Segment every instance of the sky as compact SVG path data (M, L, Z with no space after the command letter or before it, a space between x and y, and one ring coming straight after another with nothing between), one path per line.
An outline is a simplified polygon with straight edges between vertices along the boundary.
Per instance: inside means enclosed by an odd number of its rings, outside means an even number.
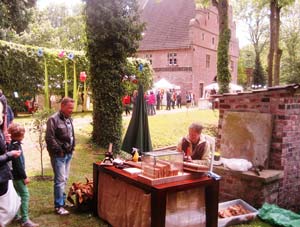
M39 8L43 8L50 4L57 3L68 3L68 5L73 6L71 5L76 5L78 3L83 2L80 0L37 0L37 5Z
M250 43L247 37L248 33L246 29L245 31L245 25L242 24L238 22L236 22L236 35L239 40L239 47L241 48L245 46ZM69 6L75 5L83 1L81 0L37 0L37 5L39 8L43 8L47 6L48 4L59 3L65 3L67 2Z

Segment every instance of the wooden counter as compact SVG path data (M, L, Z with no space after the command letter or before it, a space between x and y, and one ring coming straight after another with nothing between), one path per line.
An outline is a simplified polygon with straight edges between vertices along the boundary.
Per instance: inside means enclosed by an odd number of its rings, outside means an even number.
M165 227L167 197L168 193L178 192L198 188L204 188L206 215L206 227L217 227L218 217L218 207L219 185L219 181L213 179L206 176L200 178L180 181L157 185L151 186L138 181L136 176L131 175L122 170L113 167L105 167L94 163L93 166L94 193L93 204L94 215L104 218L100 211L99 213L98 205L101 193L99 194L102 188L98 187L105 187L105 183L101 182L105 176L110 176L114 182L122 182L123 186L124 183L143 191L146 194L150 196L151 227ZM110 223L113 220L104 220ZM105 204L107 208L111 205ZM106 191L110 189L105 188ZM119 212L123 212L120 209ZM128 226L125 223L124 226Z

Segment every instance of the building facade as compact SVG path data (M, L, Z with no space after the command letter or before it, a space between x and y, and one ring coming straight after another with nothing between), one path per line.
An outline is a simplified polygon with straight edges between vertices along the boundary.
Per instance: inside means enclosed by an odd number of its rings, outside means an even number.
M194 0L140 0L141 14L142 20L146 23L146 27L137 55L138 57L148 59L152 65L155 73L154 78L155 82L162 78L166 79L172 83L180 86L183 94L187 91L195 94L196 100L204 95L204 86L212 83L217 74L217 51L219 31L218 13L215 7L197 9ZM237 71L239 51L238 44L238 40L236 37L236 26L232 19L232 10L230 7L229 12L229 23L231 31L231 39L229 53L230 72L232 77L232 82L236 84L237 78Z

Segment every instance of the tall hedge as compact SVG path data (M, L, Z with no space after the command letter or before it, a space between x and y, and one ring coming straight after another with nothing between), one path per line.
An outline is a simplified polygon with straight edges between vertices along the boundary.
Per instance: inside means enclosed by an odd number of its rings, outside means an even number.
M48 68L49 80L50 94L57 94L55 95L63 94L64 81L64 60L59 58L58 54L62 50L48 49L42 48L43 56L39 57L38 54L39 47L27 46L0 41L0 87L8 98L9 103L15 111L24 111L24 101L33 97L38 94L43 93L44 85L44 60L46 60ZM70 51L66 51L66 54L71 53L75 54L72 61L65 56L67 62L68 80L70 84L73 84L73 59L76 63L76 69L77 73L88 70L88 61L83 52ZM72 96L72 86L69 86L69 96ZM14 97L12 92L18 92L19 98Z
M86 0L87 26L88 54L90 62L91 84L93 96L93 123L94 125L92 135L93 140L102 147L107 147L110 142L114 144L114 151L119 151L121 140L122 107L121 98L124 93L124 87L119 76L125 74L126 64L126 58L131 56L136 52L143 28L143 25L139 23L138 7L136 0Z
M27 46L1 41L0 42L0 87L7 97L10 104L15 112L25 111L25 107L24 102L38 94L44 94L44 61L46 59L49 78L49 87L50 95L64 95L64 59L65 59L67 63L68 80L69 84L68 89L68 94L71 98L73 95L73 61L77 62L76 63L77 84L81 86L81 91L83 88L83 84L79 82L79 75L81 71L89 71L89 63L85 53L71 50L65 52L65 57L62 59L57 56L62 50L42 48L33 46ZM149 62L141 59L133 58L127 58L125 69L123 75L137 75L137 77L142 83L147 90L152 84L152 69ZM137 89L137 86L128 82L126 82L121 84L128 93L132 92L132 90ZM141 72L138 71L137 66L142 63L145 69ZM66 55L73 52L74 56L73 60L68 59ZM38 49L42 49L43 56L38 57ZM89 87L90 76L89 73L87 73L87 83ZM15 98L13 94L14 92L18 92L19 98Z

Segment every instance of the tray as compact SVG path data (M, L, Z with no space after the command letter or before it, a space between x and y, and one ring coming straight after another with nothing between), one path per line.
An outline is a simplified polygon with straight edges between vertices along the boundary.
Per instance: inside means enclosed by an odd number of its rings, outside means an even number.
M238 199L234 200L221 203L219 203L219 211L227 208L230 206L239 204L240 205L241 205L251 213L240 215L238 215L226 218L218 218L218 227L222 227L248 222L254 219L258 213L258 211L253 207L241 199Z

